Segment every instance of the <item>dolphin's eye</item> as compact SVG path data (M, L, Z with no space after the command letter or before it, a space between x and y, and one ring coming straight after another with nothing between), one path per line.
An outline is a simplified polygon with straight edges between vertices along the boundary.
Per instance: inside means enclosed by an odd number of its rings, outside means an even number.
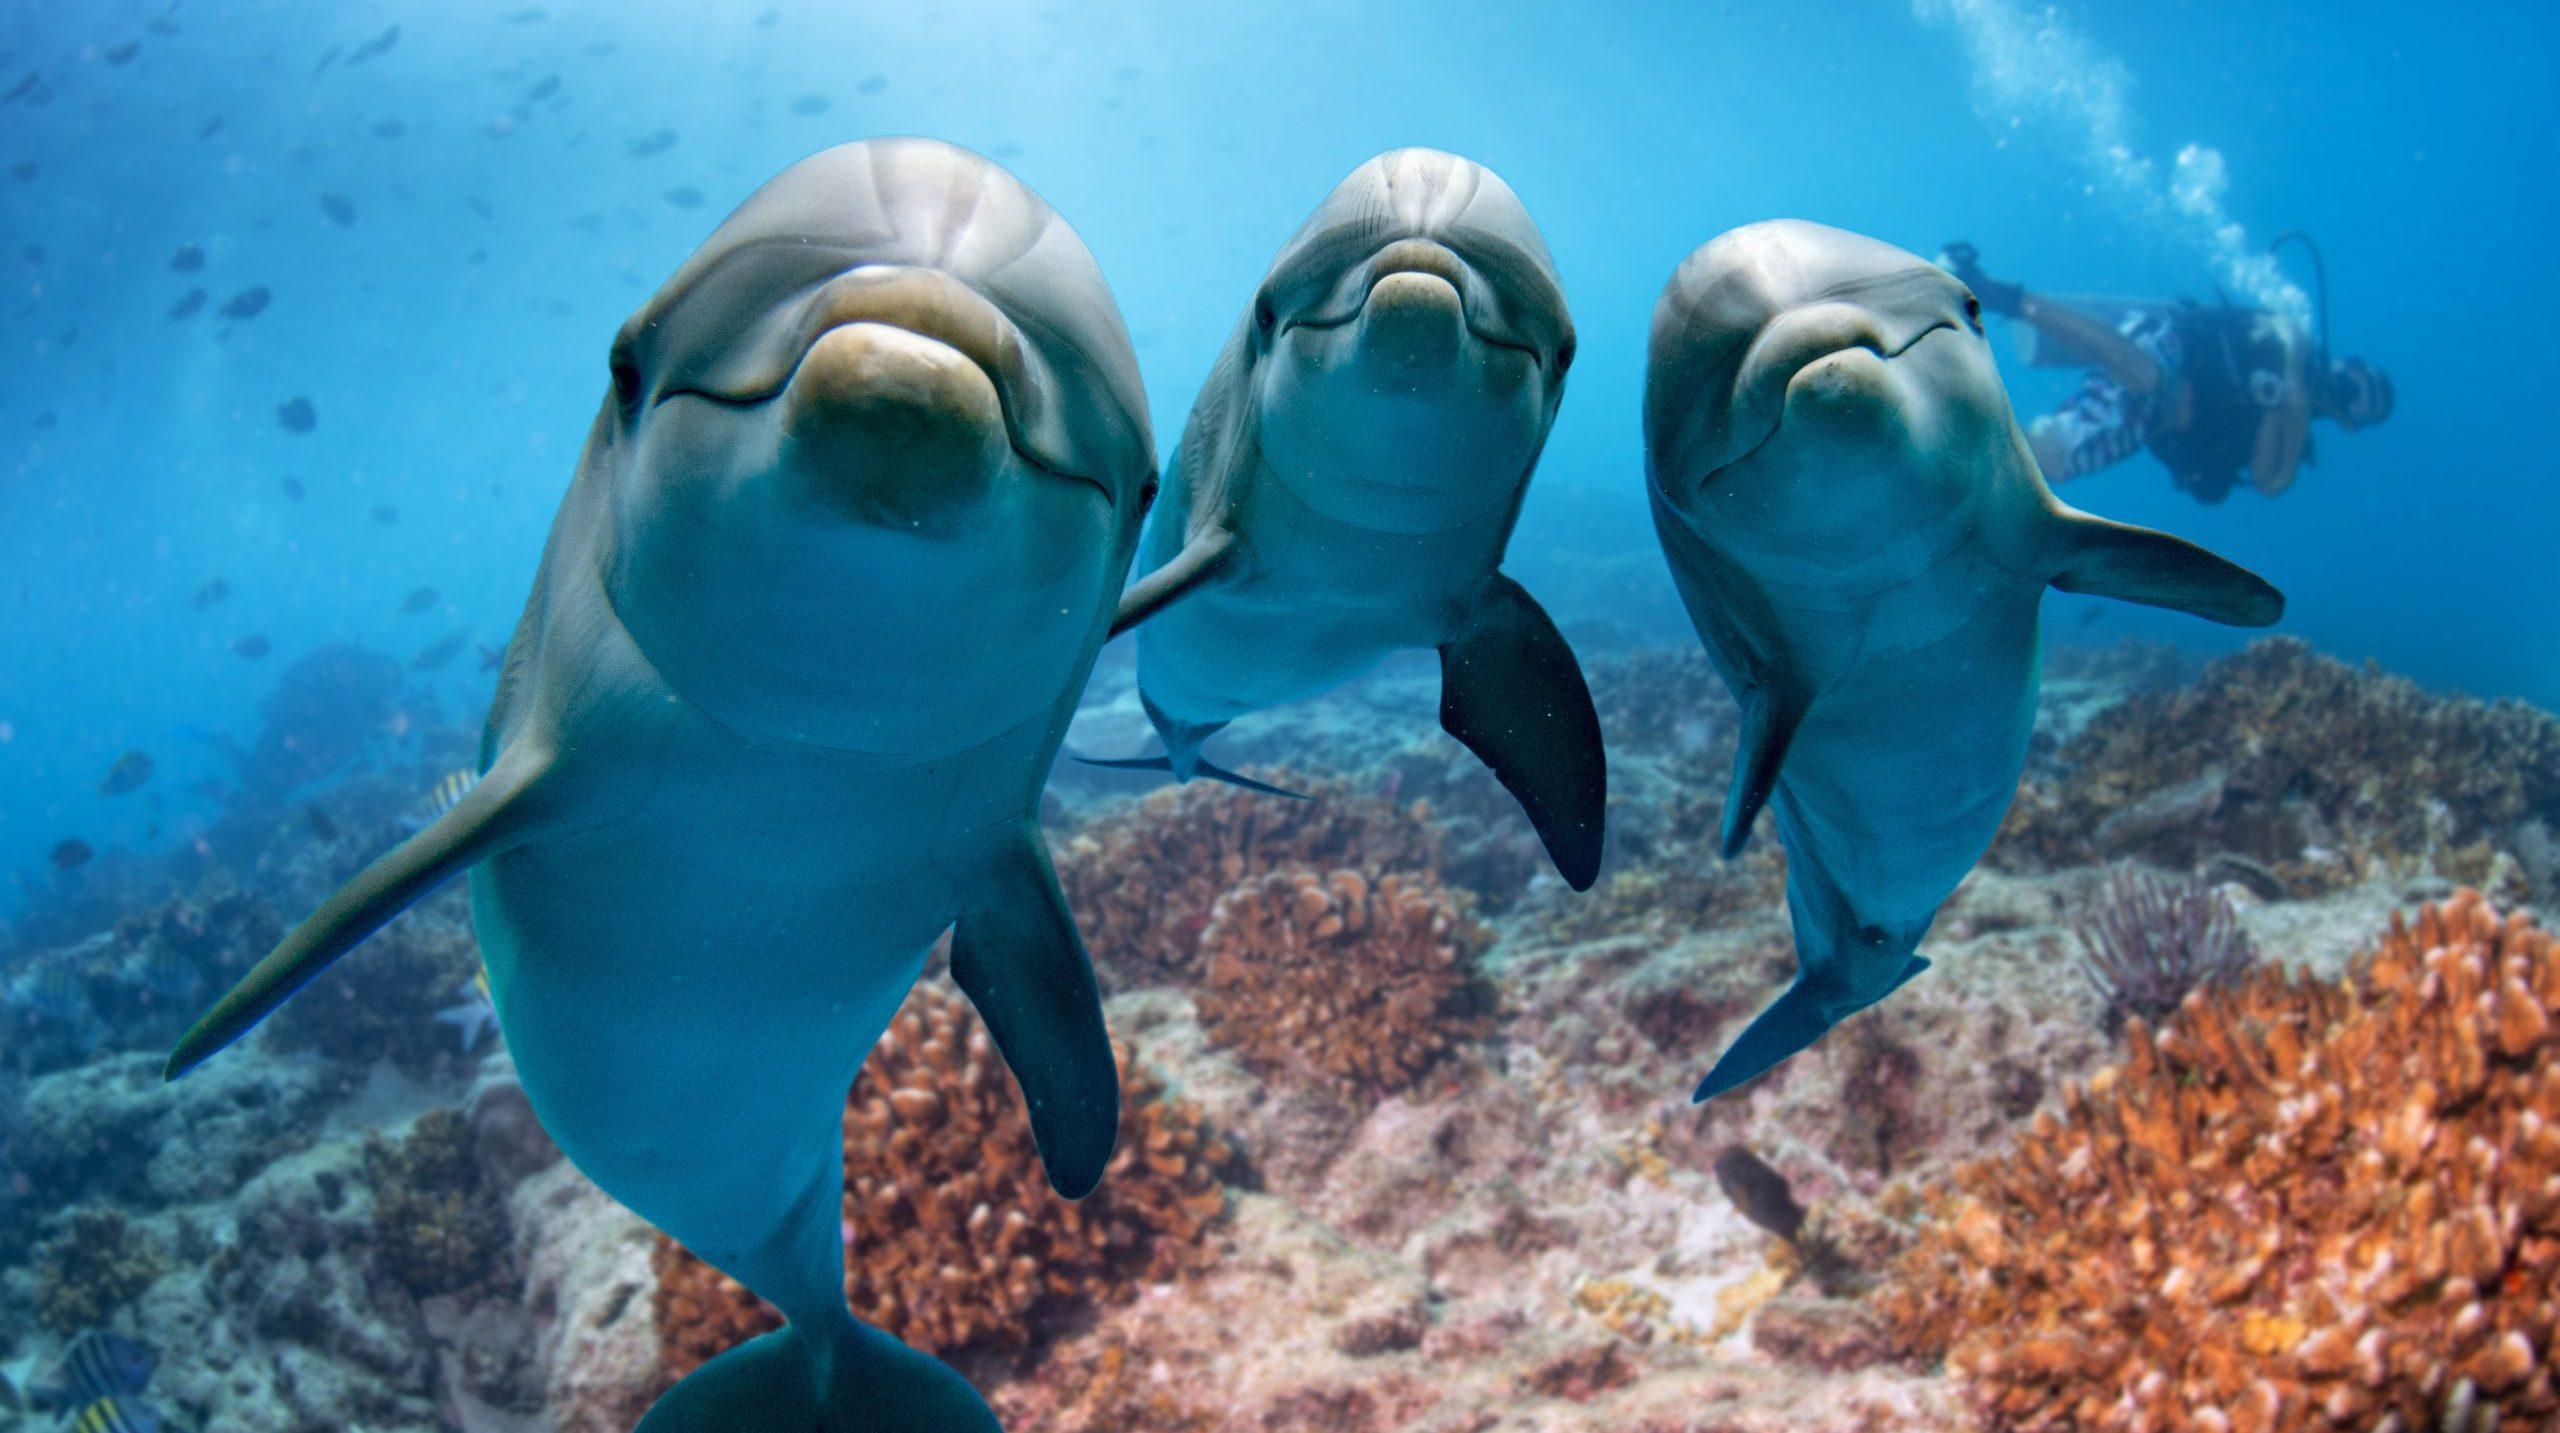
M1576 339L1568 337L1558 349L1555 360L1556 374L1560 378L1571 368L1578 350Z
M1139 512L1142 517L1151 511L1159 493L1159 480L1151 475L1144 485L1140 495Z
M1969 326L1978 334L1983 332L1982 309L1978 298L1968 293L1965 300L1964 308L1966 320Z
M641 393L642 377L639 367L625 346L617 343L609 359L609 368L616 401L627 414L636 406Z
M1255 303L1254 317L1257 329L1263 337L1268 338L1275 331L1277 319L1276 311L1268 294L1258 294Z

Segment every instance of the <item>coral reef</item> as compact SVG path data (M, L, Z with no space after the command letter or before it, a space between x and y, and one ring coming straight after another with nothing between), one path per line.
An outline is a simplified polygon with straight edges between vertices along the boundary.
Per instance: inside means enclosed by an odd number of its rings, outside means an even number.
M159 1244L117 1209L84 1207L72 1209L37 1253L34 1300L36 1316L46 1327L68 1333L102 1325L109 1314L132 1302L167 1271L168 1261Z
M2560 719L2525 704L2428 695L2408 681L2320 656L2298 639L2274 638L2210 664L2193 686L2138 692L2098 715L2057 754L2055 772L2031 778L1992 855L2011 869L2047 868L2133 855L2173 869L2196 870L2221 851L2245 856L2273 871L2295 895L2331 890L2375 872L2425 861L2456 879L2485 879L2523 822L2560 820Z
M373 1248L376 1271L419 1297L460 1292L492 1279L503 1271L506 1238L501 1216L481 1178L472 1128L460 1109L438 1107L422 1115L396 1141L375 1137L366 1145L366 1171L373 1190Z
M1474 978L1473 962L1489 938L1430 877L1337 870L1327 875L1303 867L1273 872L1237 886L1219 898L1199 943L1207 961L1196 1003L1209 1042L1232 1049L1257 1072L1328 1081L1376 1096L1410 1087L1459 1042L1483 1032L1487 990Z
M1061 1310L1124 1298L1142 1284L1171 1277L1204 1256L1204 1235L1225 1204L1218 1172L1231 1156L1188 1106L1172 1100L1126 1049L1121 1052L1122 1120L1118 1149L1097 1192L1072 1204L1049 1188L1016 1087L975 1015L961 998L939 985L919 985L868 1059L847 1103L845 1227L848 1250L847 1294L855 1313L912 1345L933 1352L1019 1348L1036 1341ZM777 1320L739 1287L681 1250L667 1245L653 1261L659 1273L657 1316L666 1373L672 1378Z
M2256 949L2240 925L2228 899L2212 886L2122 867L2110 875L2075 928L2085 972L2102 1000L2101 1025L2112 1035L2132 1016L2156 1024L2175 1010L2191 990L2228 984L2244 975L2258 960Z
M2075 1089L2010 1152L1959 1170L1879 1303L1903 1352L1948 1361L2002 1426L2026 1428L2548 1428L2560 1414L2552 1365L2560 1350L2560 1072L2560 945L2523 915L2500 915L2473 891L2402 919L2342 983L2264 968L2234 986L2191 994L2165 1029L2128 1021L2122 1062Z
M1207 781L1160 791L1087 825L1058 844L1056 859L1060 879L1098 969L1116 985L1134 986L1184 979L1196 972L1199 939L1218 895L1242 882L1288 865L1347 866L1435 874L1441 857L1441 839L1427 809L1356 794L1342 782L1311 782L1284 770L1256 774L1316 799L1294 803Z
M459 884L420 903L369 939L361 950L307 986L264 1025L265 1039L283 1050L314 1053L356 1067L386 1058L416 1078L464 1056L451 1025L437 1022L435 1014L464 998L481 961L470 925L467 895Z

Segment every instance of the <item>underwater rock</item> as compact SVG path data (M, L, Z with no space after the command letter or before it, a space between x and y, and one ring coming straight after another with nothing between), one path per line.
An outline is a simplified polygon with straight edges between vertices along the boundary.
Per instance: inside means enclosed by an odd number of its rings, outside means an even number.
M504 1275L505 1233L493 1194L481 1177L471 1127L460 1109L438 1108L419 1116L396 1140L374 1136L365 1145L365 1173L373 1191L371 1245L376 1272L418 1298L461 1292L489 1284Z
M1484 1031L1488 990L1475 982L1471 966L1489 938L1429 876L1299 868L1279 870L1240 885L1219 897L1199 944L1205 964L1197 1003L1210 1042L1235 1050L1248 1066L1265 1075L1332 1082L1374 1097L1410 1087L1456 1046Z
M652 1311L652 1257L661 1237L655 1231L562 1160L520 1184L508 1200L518 1263L526 1275L524 1302L536 1325L535 1364L550 1428L560 1433L628 1433L669 1380L661 1371L660 1341Z
M510 1189L560 1159L563 1154L536 1118L509 1056L500 1053L485 1059L464 1100L481 1177L498 1189Z
M40 1078L27 1086L22 1130L13 1145L19 1169L52 1200L62 1203L108 1197L146 1208L222 1199L279 1157L308 1145L333 1088L324 1071L306 1063L247 1059L202 1081L165 1086L156 1056L133 1052Z
M1948 1361L2002 1426L2097 1426L2121 1415L2198 1428L2210 1412L2232 1427L2435 1427L2462 1403L2496 1410L2482 1426L2547 1427L2560 1410L2549 1351L2560 1327L2560 993L2560 945L2523 915L2501 915L2469 890L2393 926L2344 984L2268 966L2232 988L2192 994L2161 1031L2129 1021L2122 1062L2075 1088L2008 1153L1963 1168L1934 1195L1927 1224L1878 1304L1904 1354Z
M1194 1264L1226 1198L1217 1174L1230 1155L1187 1105L1162 1098L1164 1087L1123 1048L1121 1122L1117 1150L1097 1191L1076 1204L1057 1197L1042 1171L1020 1095L974 1012L945 986L920 984L870 1054L848 1100L845 1136L847 1296L863 1320L928 1353L1015 1348L1039 1341L1061 1310L1128 1297L1142 1284L1166 1279ZM678 1378L745 1337L779 1326L780 1319L724 1276L663 1239L656 1255L656 1318L666 1376Z

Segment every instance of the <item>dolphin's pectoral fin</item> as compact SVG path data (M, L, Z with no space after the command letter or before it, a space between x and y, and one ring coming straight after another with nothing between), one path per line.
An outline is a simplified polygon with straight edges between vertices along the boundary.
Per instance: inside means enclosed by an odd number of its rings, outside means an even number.
M492 766L450 810L364 869L293 930L180 1038L164 1069L164 1078L175 1079L249 1031L328 966L445 880L520 841L531 819L527 795L552 767L551 755L528 744L503 751Z
M1724 1052L1693 1094L1693 1103L1701 1103L1741 1086L1818 1041L1833 1026L1812 989L1800 981L1764 1010Z
M1296 800L1313 800L1311 796L1279 787L1221 767L1194 756L1189 774L1175 773L1179 781L1197 777L1206 778L1259 793ZM1155 756L1120 758L1097 758L1076 756L1081 764L1111 769L1176 771L1170 754L1160 754Z
M1471 616L1469 628L1441 648L1443 679L1440 723L1488 766L1522 806L1561 875L1574 890L1589 890L1600 870L1605 836L1606 762L1598 720L1576 658L1546 613L1513 579L1496 572Z
M1021 1089L1050 1182L1065 1198L1080 1198L1096 1185L1113 1152L1118 1132L1120 1082L1091 966L1036 827L1027 822L1003 836L991 860L963 876L964 908L956 926L950 964L953 977L984 1020Z
M1172 560L1138 580L1124 591L1109 631L1113 638L1125 633L1190 591L1218 575L1235 548L1235 532L1220 525L1195 534Z
M2169 534L2065 509L2063 517L2068 532L2066 557L2051 584L2061 591L2099 596L2172 609L2231 626L2266 627L2280 619L2286 603L2281 592L2259 576L2192 543Z
M1777 690L1763 688L1745 698L1735 767L1719 829L1719 853L1728 860L1739 855L1747 842L1754 822L1774 792L1777 777L1804 713L1803 704Z

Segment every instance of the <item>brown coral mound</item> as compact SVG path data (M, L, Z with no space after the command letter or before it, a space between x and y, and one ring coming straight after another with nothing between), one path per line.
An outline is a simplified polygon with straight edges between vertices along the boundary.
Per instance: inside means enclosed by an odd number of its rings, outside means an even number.
M1342 869L1325 876L1304 867L1267 874L1221 896L1200 942L1208 964L1197 1004L1205 1034L1212 1043L1234 1049L1257 1072L1301 1075L1381 1094L1408 1088L1459 1042L1483 1032L1486 1001L1472 968L1487 936L1434 880L1423 876L1373 876Z
M2061 1119L2045 1113L2010 1154L1961 1169L1880 1302L1904 1354L1943 1358L1969 1378L1996 1421L2017 1428L2261 1429L2467 1426L2519 1430L2560 1426L2560 1294L2560 942L2467 891L2394 928L2347 982L2335 985L2265 969L2232 989L2191 997L2162 1034L2131 1021L2125 1063L2068 1095Z
M920 985L870 1055L849 1099L846 1124L844 1225L848 1243L847 1296L856 1315L927 1352L1023 1347L1057 1307L1108 1300L1184 1270L1203 1256L1204 1233L1224 1207L1218 1172L1230 1155L1187 1104L1164 1099L1162 1086L1121 1050L1122 1120L1117 1151L1097 1192L1072 1204L1050 1189L1017 1088L980 1023L963 1000L939 987ZM779 1325L778 1317L739 1286L662 1237L654 1262L660 1277L656 1307L664 1372L677 1378L738 1341Z
M2137 694L2100 714L2060 752L2058 777L2029 785L1992 855L2010 867L2083 864L2098 856L2140 855L2167 866L2193 870L2221 851L2237 853L2271 868L2299 893L2329 888L2383 864L2432 856L2449 875L2485 877L2492 846L2528 818L2560 819L2560 719L2518 701L2487 702L2426 694L2407 680L2322 657L2298 639L2276 637L2212 663L2193 686Z
M1186 978L1196 972L1199 940L1215 900L1233 885L1287 865L1357 866L1438 873L1443 841L1426 808L1355 794L1340 783L1308 783L1285 772L1269 772L1266 779L1317 798L1294 802L1207 782L1162 790L1092 824L1060 844L1055 860L1068 902L1099 968L1122 983L1142 985Z

